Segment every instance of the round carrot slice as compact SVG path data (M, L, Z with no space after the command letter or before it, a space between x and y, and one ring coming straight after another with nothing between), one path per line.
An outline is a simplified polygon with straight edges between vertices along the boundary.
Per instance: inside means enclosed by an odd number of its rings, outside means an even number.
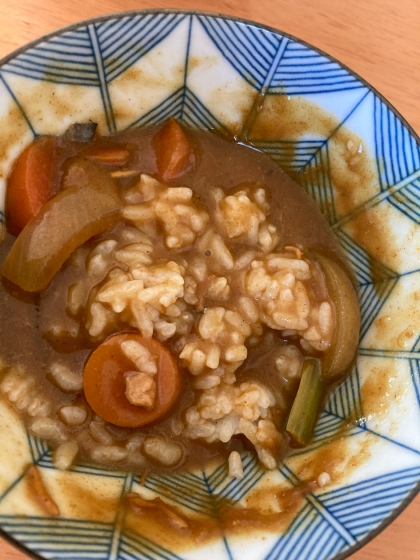
M160 342L152 338L147 338L135 333L124 333L118 335L114 335L103 343L92 353L85 366L84 373L84 390L87 401L93 410L106 421L121 427L139 427L150 423L164 416L176 401L181 387L181 378L177 362L169 350ZM153 408L149 409L131 404L125 394L126 386L125 373L136 370L136 365L122 352L121 343L128 340L133 340L147 348L152 355L157 356L157 373L153 376L157 386L156 398Z

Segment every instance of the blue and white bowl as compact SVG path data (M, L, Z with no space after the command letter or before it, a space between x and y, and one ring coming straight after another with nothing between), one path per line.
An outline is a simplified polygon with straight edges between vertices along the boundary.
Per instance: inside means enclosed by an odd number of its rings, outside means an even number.
M83 560L180 559L273 560L333 560L350 555L391 521L419 491L420 482L420 140L402 118L374 89L338 62L293 37L250 22L196 12L146 11L119 14L81 23L49 35L10 55L0 63L0 200L4 198L5 178L16 155L37 135L62 133L72 122L94 120L103 134L159 122L172 115L193 128L224 128L235 134L245 130L250 141L290 171L299 172L300 181L320 206L347 252L358 282L363 321L358 359L350 378L334 394L323 410L312 446L289 458L275 473L262 472L252 457L244 457L245 477L240 482L229 480L224 466L215 471L148 477L142 491L192 512L211 517L215 516L214 503L225 497L243 503L269 480L286 491L314 475L316 463L331 474L331 483L308 494L280 531L239 537L227 532L221 540L182 551L168 539L155 539L141 529L128 530L119 502L123 493L139 490L139 480L132 475L79 464L66 473L54 469L49 449L44 443L29 435L21 421L5 403L0 400L0 524L4 536L38 558ZM63 515L49 519L26 498L25 471L31 461L38 466ZM265 97L262 111L258 111L262 93Z

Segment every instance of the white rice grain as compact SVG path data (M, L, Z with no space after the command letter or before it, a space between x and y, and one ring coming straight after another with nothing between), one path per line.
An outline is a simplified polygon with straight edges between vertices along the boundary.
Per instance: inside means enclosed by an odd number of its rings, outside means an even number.
M135 205L130 205L123 208L122 214L125 219L131 220L137 222L141 222L149 220L153 220L155 216L155 211L153 207L150 207L144 204L137 204Z
M220 377L216 375L205 375L201 377L198 377L194 382L194 386L196 389L203 390L211 389L211 388L215 387L220 384Z
M302 275L306 277L309 273L309 266L307 262L303 260L284 258L286 257L273 257L268 261L267 265L269 270L273 272L283 270L291 270L297 274L295 275L301 279Z
M224 354L224 359L230 363L235 362L239 362L245 360L247 356L247 348L243 345L234 345L236 346L231 346L225 349Z
M250 298L242 296L240 297L238 302L241 310L243 314L249 323L253 323L259 320L259 312L257 307L254 301Z
M277 462L270 450L264 448L257 444L255 446L259 459L264 466L269 470L274 470L277 466Z
M113 441L112 435L108 431L101 423L96 421L92 421L89 425L89 433L96 441L105 445L111 445Z
M82 424L86 421L87 415L87 410L79 406L66 405L61 407L59 411L59 415L64 422L68 425L77 426Z
M135 340L126 340L121 343L121 348L126 357L134 363L138 371L151 374L153 375L157 373L157 364L156 366L157 357L151 354L151 352L144 346Z
M206 364L206 366L210 368L211 369L216 369L219 365L221 353L220 345L214 344L209 351L207 355Z
M310 308L310 301L306 289L301 281L297 281L295 288L295 294L297 310L298 314L301 319L305 319L309 316Z
M73 440L63 443L56 448L53 455L53 462L55 467L60 470L66 470L70 468L74 461L79 451L79 447L76 441Z
M127 440L125 444L126 449L128 450L130 454L134 452L139 450L143 444L145 438L144 434L140 433L136 433Z
M232 269L234 265L234 261L232 256L229 250L225 244L221 236L216 233L213 237L211 247L213 251L213 256L216 258L220 265L228 270Z
M230 478L234 478L238 480L242 480L244 476L242 461L240 455L236 450L230 453L228 460L228 469Z
M143 450L146 455L165 466L173 466L181 461L183 454L183 450L180 444L173 442L169 442L164 439L163 436L150 436L145 439L143 446Z
M66 366L61 364L55 363L51 368L49 376L52 382L61 390L69 393L73 393L81 391L83 387L83 379L81 375L71 370Z
M332 312L330 304L327 302L322 302L319 308L319 312L318 319L320 328L323 334L329 333L332 327Z
M128 455L127 450L117 446L113 445L100 445L98 446L94 446L90 451L91 456L93 460L102 463L113 463L120 462L126 459Z
M30 428L34 435L43 439L55 441L60 443L65 441L68 439L67 432L66 428L60 421L49 418L37 418L31 424Z
M42 396L33 398L26 409L26 413L31 417L46 417L50 414L51 410L51 403Z
M327 472L323 472L318 476L317 481L318 486L321 488L327 485L331 482L331 478L329 474Z

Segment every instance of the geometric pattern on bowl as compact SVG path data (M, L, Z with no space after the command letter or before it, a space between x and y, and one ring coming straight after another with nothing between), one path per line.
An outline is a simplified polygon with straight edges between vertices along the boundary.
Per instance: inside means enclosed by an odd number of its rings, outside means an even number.
M357 279L362 315L361 343L357 362L350 377L332 396L323 411L310 447L289 458L272 476L290 488L299 484L302 465L340 434L352 457L370 444L362 466L350 470L338 481L309 495L282 534L268 534L262 542L225 536L222 540L182 555L140 533L126 532L118 504L122 494L138 487L140 482L135 476L80 463L64 475L53 467L49 447L27 433L19 419L1 402L0 433L4 443L0 461L0 525L6 535L41 558L117 560L141 559L217 558L264 560L331 560L351 553L391 519L420 488L420 429L420 392L420 320L408 305L419 294L420 274L420 141L398 114L374 90L337 61L294 38L252 23L200 13L156 11L127 13L88 21L53 34L6 58L0 66L0 118L5 131L11 111L19 130L0 159L0 177L5 177L16 154L38 134L62 132L71 122L93 118L103 134L159 122L172 115L190 127L221 128L235 134L246 129L250 140L290 172L300 173L302 184L319 205L347 253ZM146 490L186 509L214 518L221 499L243 500L249 492L263 484L266 476L251 455L244 455L244 480L228 480L225 465L211 471L149 476L145 483ZM316 104L333 115L336 125L308 137L261 137L253 108L262 93L269 104L298 98ZM355 131L372 158L371 189L358 193L351 205L343 208L331 163L338 136L345 130ZM37 464L49 486L53 488L63 515L59 520L45 517L24 499L24 473L28 462ZM93 516L71 507L63 487L74 481L85 488L100 487L107 495L107 506ZM373 414L367 385L384 379L384 371L389 371L385 380L403 395L386 410L386 418ZM388 220L385 235L392 249L381 257L370 242L357 236L357 222L367 216L371 220ZM4 195L5 181L0 178L0 191ZM379 337L379 324L386 324ZM403 343L398 335L405 331Z

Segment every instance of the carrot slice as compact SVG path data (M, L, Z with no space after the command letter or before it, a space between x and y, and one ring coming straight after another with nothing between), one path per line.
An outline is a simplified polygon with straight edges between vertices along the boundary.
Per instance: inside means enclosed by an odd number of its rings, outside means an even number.
M118 165L125 165L130 157L130 153L128 149L120 146L95 146L86 152L87 157L101 163L107 164Z
M17 236L29 221L32 218L38 214L43 204L55 194L55 190L51 180L53 168L54 155L56 144L55 139L49 136L42 136L33 142L20 154L10 175L7 186L6 199L7 224L10 232Z
M92 353L85 366L84 373L84 390L87 401L94 411L106 421L121 427L137 427L145 425L157 420L164 416L174 404L179 394L181 386L181 378L177 362L169 350L160 342L152 338L146 338L136 333L124 333L118 335L114 335L103 343ZM121 343L127 340L134 340L148 349L151 354L157 356L157 372L154 377L157 384L157 398L154 406L151 410L141 406L136 406L130 403L125 394L126 386L124 374L135 369L135 364L122 352Z
M70 184L53 198L45 203L38 215L29 221L14 243L3 264L1 274L24 290L31 292L41 291L46 288L53 277L73 251L91 237L99 234L114 226L120 219L120 210L121 204L115 183L103 168L87 160L80 160L73 165L78 169L79 184Z
M192 168L195 162L195 156L193 147L190 141L180 125L176 120L170 119L159 131L153 138L152 143L156 156L157 169L159 174L164 181L169 181L178 177L184 174Z

